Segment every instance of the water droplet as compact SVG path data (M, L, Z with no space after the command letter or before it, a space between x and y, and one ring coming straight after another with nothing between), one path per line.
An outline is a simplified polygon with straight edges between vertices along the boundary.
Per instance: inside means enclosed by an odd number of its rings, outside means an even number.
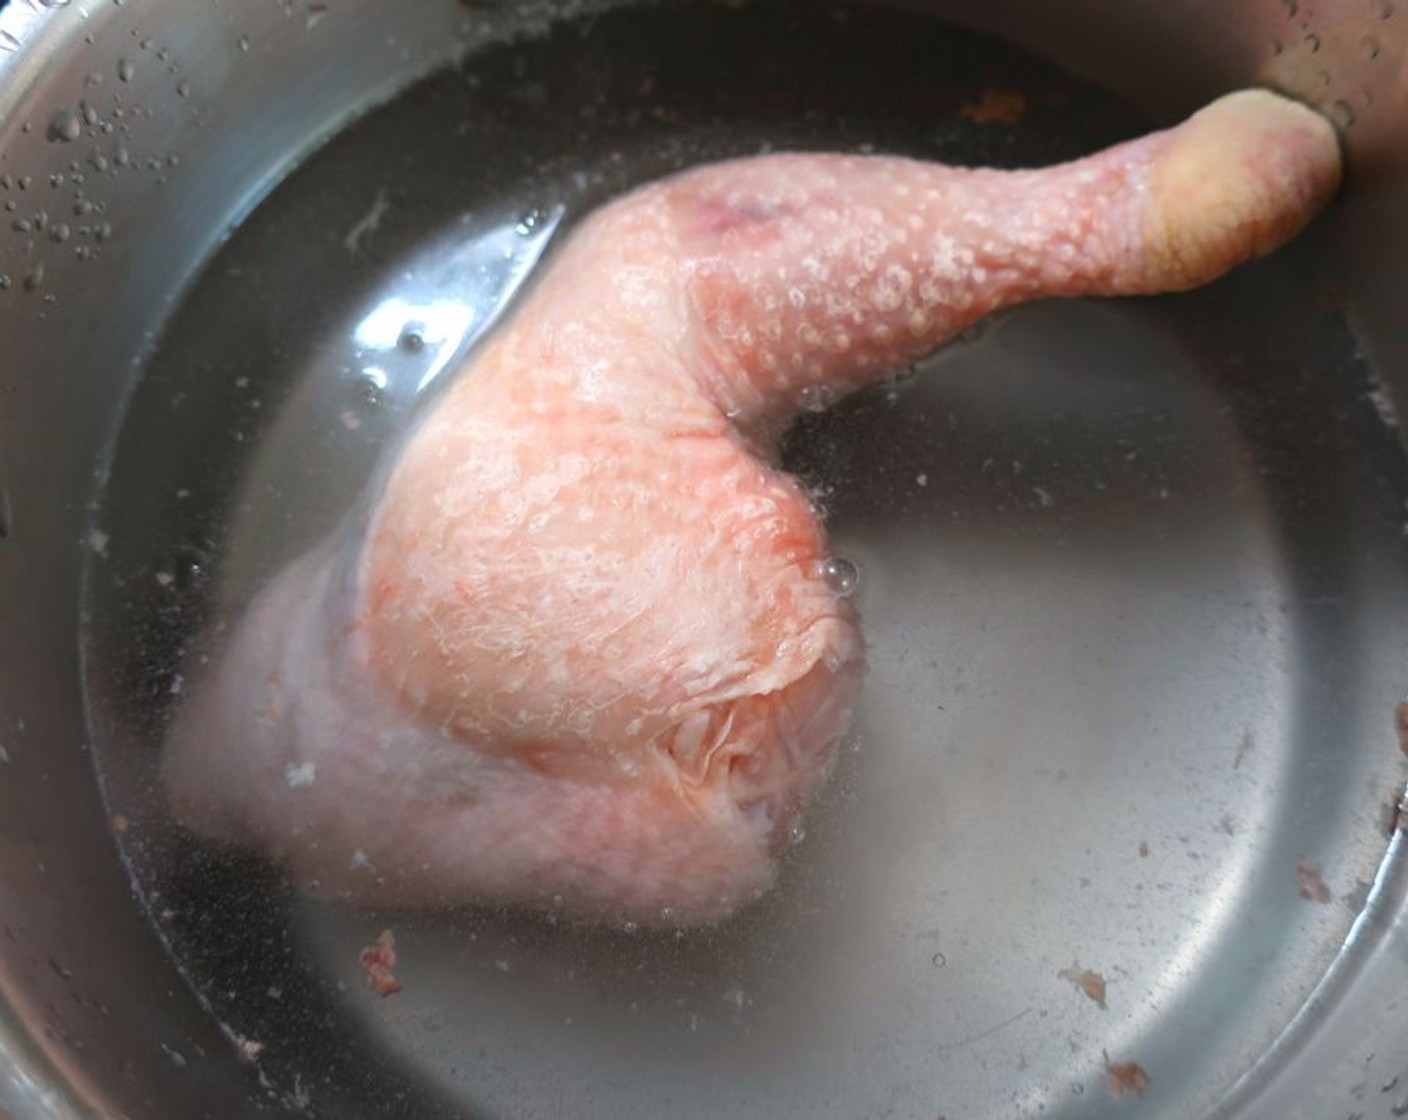
M1333 122L1341 128L1348 128L1356 122L1356 113L1352 106L1346 100L1337 100L1330 106L1330 115Z
M77 140L82 134L83 123L78 113L70 108L63 108L56 113L51 120L46 133L46 137L49 142L71 142Z
M544 216L542 211L535 209L524 215L515 225L515 232L522 236L530 236L542 222Z
M941 968L946 967L947 962L945 954L941 952L936 952L932 958L932 963L934 967Z
M33 292L43 286L45 275L45 265L41 262L36 264L24 278L23 286L26 291Z
M1390 19L1395 13L1395 6L1392 0L1380 0L1378 7L1378 12L1381 19L1386 20Z
M117 73L120 80L125 83L129 83L134 80L136 72L135 64L126 58L119 60L117 67Z
M638 923L633 921L629 921L624 924L623 931L629 934L633 934L637 932L639 928Z
M0 50L11 52L17 51L20 47L20 42L10 31L0 30Z
M28 219L22 218L15 218L12 223L12 231L20 233L27 233L32 231L32 224Z
M238 40L237 44L238 48L241 52L245 52L249 51L251 44L248 36L241 36Z
M191 89L191 85L189 81L183 80L177 84L176 91L179 97L184 98L190 97Z
M6 274L0 274L0 291L6 291L10 289L12 285L11 278Z
M793 846L798 846L804 842L807 836L805 828L799 823L795 823L788 829L788 843Z
M860 573L858 567L851 561L843 557L831 557L821 564L821 575L831 589L840 597L847 598L854 594L860 582Z
M1381 45L1376 36L1370 34L1363 37L1360 44L1361 54L1366 61L1372 61L1378 58L1381 53Z
M106 172L109 165L107 158L101 152L94 150L90 156L90 162L93 168L100 173Z
M7 489L0 488L0 539L6 539L11 536L13 527L13 517L11 500Z
M1318 53L1321 48L1322 44L1321 40L1318 34L1312 32L1306 34L1303 40L1310 53Z
M314 2L309 4L305 20L305 30L311 31L325 18L329 10L328 3Z
M51 233L51 237L54 242L62 244L70 239L71 233L70 227L65 223L60 223L53 228Z
M72 0L39 0L40 5L45 8L54 9L66 7Z
M131 162L131 156L129 151L123 146L119 146L114 154L114 161L120 167L128 167Z
M96 124L99 116L97 110L89 103L85 100L80 103L80 113L83 119L84 123L90 126Z
M416 322L406 323L399 337L397 345L400 349L412 353L417 353L423 350L426 345L423 324Z

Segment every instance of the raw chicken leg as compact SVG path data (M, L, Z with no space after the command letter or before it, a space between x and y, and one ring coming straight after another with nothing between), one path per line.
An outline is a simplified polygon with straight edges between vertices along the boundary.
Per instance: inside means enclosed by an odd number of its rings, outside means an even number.
M891 158L780 154L704 167L640 189L584 221L510 320L476 354L403 445L359 519L276 578L256 600L170 737L165 772L179 817L199 832L263 847L313 890L362 903L435 906L480 901L533 905L606 921L712 922L762 894L775 879L775 852L826 773L859 687L863 651L853 610L826 581L827 538L804 492L772 462L776 437L809 394L842 395L927 352L992 309L1046 295L1155 293L1198 285L1292 237L1335 190L1340 172L1335 134L1314 112L1265 92L1227 96L1179 127L1071 164L1030 173L963 170Z

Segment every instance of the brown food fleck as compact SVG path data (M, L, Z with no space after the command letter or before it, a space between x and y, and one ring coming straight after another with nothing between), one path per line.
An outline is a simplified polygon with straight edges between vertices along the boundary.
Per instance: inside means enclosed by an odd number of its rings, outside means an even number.
M1400 749L1404 754L1408 756L1408 700L1397 704L1394 721Z
M1150 854L1150 845L1145 841L1140 843L1139 848L1139 854L1140 858L1148 858Z
M977 100L963 106L960 111L963 116L974 123L983 124L991 123L1012 126L1020 124L1027 111L1028 105L1026 97L1021 92L985 89Z
M361 951L360 962L370 987L380 996L384 998L401 991L401 985L393 973L397 960L394 935L390 930L384 930L378 937L375 944Z
M1078 962L1073 962L1071 969L1063 969L1057 974L1059 979L1070 982L1103 1010L1107 1010L1106 995L1107 988L1105 979L1099 973L1081 969Z
M1121 1097L1131 1092L1141 1094L1146 1090L1150 1082L1149 1076L1141 1066L1134 1062L1110 1063L1107 1058L1105 1068L1109 1087L1116 1097Z
M115 814L111 819L111 825L115 833L123 833L130 827L130 821L123 814Z
M1331 903L1332 896L1318 869L1302 856L1297 859L1296 878L1298 890L1302 898L1321 903Z

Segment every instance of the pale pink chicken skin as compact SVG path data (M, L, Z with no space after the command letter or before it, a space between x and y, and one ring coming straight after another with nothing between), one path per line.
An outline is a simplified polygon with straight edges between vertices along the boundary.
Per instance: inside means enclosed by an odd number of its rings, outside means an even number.
M859 688L864 653L854 611L826 581L827 538L805 492L774 465L776 439L808 393L841 396L926 353L991 310L1045 295L1154 293L1197 286L1293 237L1336 189L1341 172L1335 134L1317 114L1266 92L1227 96L1179 127L1058 168L1025 172L963 170L895 158L781 154L706 166L638 190L589 217L569 239L507 323L481 347L396 454L360 519L277 577L257 598L169 738L165 773L179 817L197 831L262 847L313 891L363 904L434 906L481 902L530 905L613 922L695 923L719 920L769 889L787 831L826 776Z

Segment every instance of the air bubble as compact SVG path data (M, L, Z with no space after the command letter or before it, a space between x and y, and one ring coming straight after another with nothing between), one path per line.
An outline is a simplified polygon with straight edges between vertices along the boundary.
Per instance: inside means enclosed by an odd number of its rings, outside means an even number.
M804 842L807 836L805 828L799 823L795 823L788 829L788 843L793 846L798 846Z
M1337 100L1331 106L1329 111L1332 121L1341 128L1348 128L1356 122L1356 113L1352 106L1345 100Z
M423 350L426 344L423 324L414 322L405 325L399 336L397 345L401 349L410 353L417 353Z
M238 48L241 52L245 52L249 51L251 44L248 36L241 36L238 40L237 44Z
M1310 53L1318 53L1322 45L1321 37L1317 34L1312 32L1305 35L1304 42Z
M387 386L388 380L384 371L374 368L367 368L357 379L354 385L354 390L357 397L362 403L370 407L376 407L382 404Z
M822 563L821 568L822 577L831 589L840 597L847 598L854 594L860 582L860 573L856 564L843 557L832 557Z
M541 211L536 209L524 215L515 225L515 233L525 237L532 235L541 223L544 216Z
M837 396L836 391L828 385L807 385L801 389L798 395L798 404L801 409L808 412L817 413L824 411L836 402Z
M47 140L52 143L57 142L67 143L79 139L82 134L83 123L78 113L70 108L65 108L58 111L51 120L46 133Z

